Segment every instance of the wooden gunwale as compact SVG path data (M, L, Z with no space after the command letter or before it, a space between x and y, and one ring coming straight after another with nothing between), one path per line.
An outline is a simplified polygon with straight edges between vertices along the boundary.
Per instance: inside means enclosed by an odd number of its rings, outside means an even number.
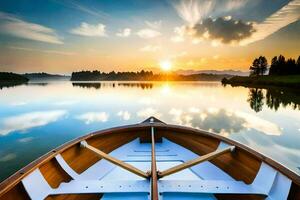
M285 167L281 164L266 156L240 143L211 132L206 131L183 126L175 125L160 123L143 123L123 126L111 128L95 132L79 137L64 144L56 148L32 162L5 180L0 184L0 197L3 195L15 186L25 177L35 169L49 161L53 158L58 154L69 148L74 145L79 145L80 141L89 139L94 136L106 135L114 132L127 131L139 130L143 130L152 126L158 131L161 130L176 132L184 133L188 133L205 136L210 138L214 138L232 145L236 146L237 150L242 149L251 155L268 164L286 176L293 181L296 185L300 186L300 176L291 170Z

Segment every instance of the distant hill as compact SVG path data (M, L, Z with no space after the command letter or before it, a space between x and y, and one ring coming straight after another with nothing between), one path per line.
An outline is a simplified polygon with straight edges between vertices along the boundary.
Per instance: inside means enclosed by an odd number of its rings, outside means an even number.
M61 75L55 74L50 74L42 72L43 73L27 73L22 75L24 76L30 80L31 81L37 81L41 80L45 81L58 80L69 80L70 78L70 76Z
M200 74L208 74L225 75L242 76L248 76L249 74L249 72L245 72L238 70L178 70L174 72L182 75Z

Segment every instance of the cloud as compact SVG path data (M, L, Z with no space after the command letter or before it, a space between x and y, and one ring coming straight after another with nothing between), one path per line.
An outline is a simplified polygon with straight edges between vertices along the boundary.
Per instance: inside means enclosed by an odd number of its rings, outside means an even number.
M106 29L105 31L106 26L105 25L100 23L95 25L89 24L85 22L82 22L80 26L71 30L70 32L73 34L84 36L93 37L102 37L106 36Z
M8 153L10 154L6 154L6 155L1 157L0 160L0 162L5 162L15 159L17 157L16 154L12 153Z
M222 1L216 0L182 0L177 3L173 4L174 7L177 12L177 13L189 26L193 26L209 16L220 16L220 14L225 13L229 11L235 10L244 6L248 3L248 0L226 0Z
M293 0L283 7L267 18L261 23L254 24L254 29L256 29L256 31L252 36L252 37L247 39L247 40L242 41L241 45L246 45L263 39L267 37L282 28L300 19L300 0Z
M255 30L252 23L248 22L246 23L240 20L235 20L230 17L220 17L216 19L208 18L206 19L200 23L196 24L192 27L186 27L186 33L196 38L203 40L207 40L218 41L222 43L228 44L233 43L238 43L242 40L250 37L255 31Z
M137 116L143 118L147 118L151 116L153 116L159 118L163 115L156 110L156 109L150 107L148 108L147 108L140 110L137 112Z
M179 16L186 22L191 26L192 26L198 22L203 18L207 16L212 9L213 7L213 1L206 1L186 0L181 0L178 4L174 4L174 6Z
M243 7L247 4L249 0L230 0L226 2L227 1L223 1L224 4L225 2L224 8L226 11L235 10L239 8Z
M64 110L52 110L54 111L50 111L32 112L23 114L10 117L4 118L1 120L0 129L0 135L4 136L12 132L19 131L25 131L31 128L43 126L56 121L62 117L65 116L67 112Z
M185 41L186 29L186 27L185 26L181 26L179 27L175 27L174 30L175 36L172 36L171 39L172 42L181 42Z
M131 29L130 28L126 28L117 33L115 34L119 37L129 37L131 34Z
M45 53L50 54L57 54L67 56L75 55L77 53L73 52L62 51L50 50L46 50L36 49L24 47L13 46L9 46L10 49L12 49L26 51L33 51Z
M142 29L137 32L137 35L142 38L147 39L157 37L161 35L161 33L155 30L147 28L143 29Z
M99 10L92 9L84 6L83 5L78 3L79 2L69 0L68 2L69 2L72 7L78 10L86 13L96 17L105 18L109 16L107 13L99 11Z
M109 116L106 112L88 112L77 116L76 119L78 119L85 122L85 124L89 124L97 122L106 122L108 120Z
M127 121L128 120L130 119L131 115L128 111L119 111L117 114L118 116L122 118L122 119Z
M187 24L185 27L189 30L189 35L197 35L199 39L194 39L192 43L199 43L202 39L212 40L212 46L218 46L221 42L226 44L233 43L237 43L241 45L246 45L263 39L267 37L282 28L300 19L300 0L293 0L260 23L248 22L244 22L240 20L233 20L230 16L224 17L228 12L234 10L244 7L247 3L252 1L246 0L229 0L225 1L209 0L183 0L173 6L178 14ZM184 35L177 34L170 39L174 42L180 42L184 41Z
M27 22L7 13L1 12L0 13L0 32L9 35L21 38L37 41L56 44L63 44L63 43L58 37L55 31L55 30L52 29L38 24Z
M162 24L162 20L158 20L160 21L155 21L149 22L151 21L145 21L145 23L149 28L154 29L160 29Z
M146 52L156 52L161 49L161 46L155 45L147 45L143 47L139 50L141 51Z

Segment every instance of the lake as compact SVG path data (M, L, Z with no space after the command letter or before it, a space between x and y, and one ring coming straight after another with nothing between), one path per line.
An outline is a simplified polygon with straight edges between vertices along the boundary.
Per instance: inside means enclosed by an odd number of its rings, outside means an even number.
M32 83L11 87L3 87L0 91L0 182L35 159L54 148L70 140L90 132L110 127L140 122L152 115L167 123L178 124L211 131L242 143L272 158L300 174L300 92L296 91L277 88L264 89L224 86L217 82L100 82L84 83L80 82L74 83L67 81L44 83Z

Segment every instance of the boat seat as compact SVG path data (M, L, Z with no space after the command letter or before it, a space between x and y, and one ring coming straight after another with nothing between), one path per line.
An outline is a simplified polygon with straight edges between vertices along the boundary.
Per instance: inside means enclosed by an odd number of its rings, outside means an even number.
M27 176L22 180L22 183L29 196L32 200L41 200L45 198L50 194L53 193L53 189L49 186L48 182L47 182L42 174L39 169L36 169Z
M162 180L159 182L160 192L163 193L198 193L221 194L254 194L267 195L268 193L252 186L253 185L248 185L241 181L233 181L211 180L197 180L181 181Z
M43 176L39 169L36 169L23 179L22 183L29 196L33 200L40 200L45 199L48 195L69 194L79 194L102 193L149 193L150 183L147 179L143 180L123 181L117 180L119 181L107 181L93 180L83 181L85 180L78 181L74 180L67 183L61 183L59 187L55 189L51 188L50 186Z
M63 183L56 189L54 189L52 194L74 194L95 193L149 193L150 182L149 181L145 179L146 180L134 180L126 181L128 180L122 181L118 180L116 181L102 181L98 180L78 181L72 181L69 183Z

